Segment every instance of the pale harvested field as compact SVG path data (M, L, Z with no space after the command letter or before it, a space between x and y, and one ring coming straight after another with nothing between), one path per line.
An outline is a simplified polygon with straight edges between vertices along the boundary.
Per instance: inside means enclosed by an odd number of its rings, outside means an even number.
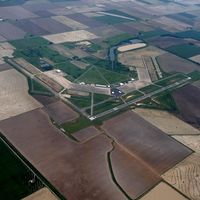
M14 69L4 71L0 72L0 83L1 87L0 92L0 120L6 119L23 113L32 110L42 106L37 101L28 94L28 86L26 78L24 76Z
M50 189L44 188L41 189L25 198L21 199L24 200L57 200L59 199L55 197L49 190Z
M190 57L189 59L199 64L200 64L200 55L195 55L197 56Z
M91 126L86 128L85 128L73 134L73 135L76 139L82 143L85 142L98 135L102 133L101 132L93 126Z
M138 43L136 44L132 44L121 46L117 49L119 52L124 52L132 50L135 50L146 46L146 44L144 43Z
M164 132L171 135L193 135L200 134L200 130L196 129L185 122L179 119L168 112L166 111L155 110L147 109L143 109L137 108L133 110L136 113L155 126Z
M54 81L61 85L63 88L71 88L71 82L64 77L63 78L63 74L62 73L58 73L54 70L50 70L43 73L44 74Z
M43 37L51 42L54 42L52 43L57 44L67 42L76 42L86 40L92 40L98 38L97 36L92 33L89 32L85 30L79 30L77 31L73 31L61 33L49 35L43 36Z
M160 183L154 188L144 196L141 198L139 199L142 200L159 200L157 199L164 200L188 200L188 199L179 193L174 189L165 183L163 182Z
M171 169L162 176L165 181L166 181L174 187L190 198L192 200L200 200L200 183L199 185L200 179L200 154L198 153L194 153L183 161L181 162L173 168Z
M17 58L13 60L15 61L14 62L21 66L21 67L32 74L37 74L43 72L41 71L34 66L30 63L24 59L22 58Z
M166 52L158 48L152 46L148 46L148 47L132 51L130 51L122 53L121 52L118 56L119 63L120 62L126 65L132 66L143 67L144 65L141 57L143 56L156 57L164 54Z
M89 28L89 27L85 25L70 18L65 16L53 16L52 18L57 21L73 29L74 30L86 29Z
M186 136L173 136L175 139L182 143L190 148L194 151L200 154L200 136L198 135L188 135Z
M15 47L10 44L11 43L5 42L4 43L0 43L0 63L3 64L4 62L4 57L7 57L12 58L13 56L13 52L14 54Z

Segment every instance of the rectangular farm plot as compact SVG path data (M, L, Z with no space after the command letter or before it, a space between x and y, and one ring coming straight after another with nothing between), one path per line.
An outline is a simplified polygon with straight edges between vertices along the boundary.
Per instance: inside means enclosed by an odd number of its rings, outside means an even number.
M61 33L62 32L69 31L72 29L68 27L63 24L62 24L55 20L50 18L38 18L36 19L32 19L31 22L37 26L38 26L43 29L47 31L51 34Z
M37 101L28 94L28 84L26 78L21 74L15 70L13 69L12 69L0 72L0 83L1 87L0 94L0 120L3 120L13 116L15 116L31 110L33 110L42 106Z
M52 125L46 113L39 109L34 111L26 113L17 117L0 122L0 130L7 138L30 163L49 181L50 181L53 186L58 189L60 193L70 200L85 199L92 199L99 200L106 199L125 200L126 198L112 181L106 157L108 152L111 148L110 140L105 136L101 135L96 137L84 144L78 144L69 140L57 129Z
M5 19L9 19L14 20L18 19L19 20L21 19L34 18L38 16L33 13L27 10L20 6L9 6L7 7L0 7L0 18Z
M86 40L92 40L97 38L97 36L92 33L89 32L84 30L79 30L77 31L73 31L61 33L49 35L43 36L43 37L49 41L54 43L55 44L63 43L68 42L74 42Z
M77 113L73 110L67 105L61 101L57 101L57 102L50 104L45 107L45 109L51 118L57 122L59 124L61 124L74 120L79 117L78 113Z
M7 22L4 22L0 23L0 34L5 38L9 40L19 39L23 38L26 34L26 32L25 32L19 28Z
M24 19L26 20L21 20L13 22L15 23L13 24L29 34L34 35L45 35L50 33L50 32L46 30L41 27L40 27L36 24L30 21L32 20L29 19Z
M102 133L101 132L93 126L92 126L82 129L79 131L73 134L73 135L77 140L81 142L85 142L98 135Z
M85 25L70 18L65 16L55 16L51 18L69 27L74 30L85 29L89 28L89 27Z
M137 157L133 156L128 152L121 145L115 144L113 150L110 155L110 158L113 172L116 179L118 183L123 189L130 198L131 199L135 199L137 198L157 184L161 179L159 175L157 174L147 166L141 162L140 161Z
M158 199L167 200L187 200L189 199L185 197L178 192L167 184L163 182L162 182L159 184L145 195L139 200L154 200L160 198Z
M158 173L161 174L182 160L187 156L193 152L189 149L177 142L173 139L157 128L153 126L143 119L136 114L130 111L120 115L109 120L104 123L103 127L109 134L112 137L121 145L126 149L134 156L138 158L152 169Z
M133 111L142 117L150 123L157 127L164 132L171 135L187 135L185 134L192 135L196 135L200 134L200 131L176 117L172 114L168 112L164 111L149 109L142 109L138 108Z

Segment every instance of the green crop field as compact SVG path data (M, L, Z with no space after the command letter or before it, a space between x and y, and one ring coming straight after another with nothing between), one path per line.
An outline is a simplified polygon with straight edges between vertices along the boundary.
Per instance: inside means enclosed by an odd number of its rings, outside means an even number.
M152 37L156 37L166 34L168 34L168 32L164 30L160 29L154 29L156 30L145 32L140 32L139 38L142 39L147 39Z
M174 35L174 36L184 38L190 38L198 40L200 40L200 32L198 31L192 30L188 30L190 31L179 32L175 34Z
M129 40L134 38L134 36L127 33L123 33L123 34L116 35L112 37L107 38L105 41L109 46L114 46L120 44L121 42Z
M184 58L189 58L194 56L200 54L200 47L194 46L196 45L188 44L182 44L180 45L172 46L166 49L172 53Z
M39 188L43 187L42 183L37 179L35 183L30 185L29 180L33 178L33 174L29 170L11 151L4 143L0 138L0 169L1 173L0 180L0 199L4 200L18 200L27 196L39 189Z

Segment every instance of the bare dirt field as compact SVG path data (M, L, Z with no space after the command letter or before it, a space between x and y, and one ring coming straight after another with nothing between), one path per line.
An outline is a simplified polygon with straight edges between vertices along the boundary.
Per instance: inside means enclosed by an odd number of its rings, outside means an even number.
M4 64L0 64L0 72L3 71L8 70L13 68L9 65L10 64L5 63Z
M69 27L73 30L85 29L89 28L89 27L72 19L68 17L64 16L55 16L51 18Z
M172 32L183 31L187 30L188 27L192 27L190 25L176 20L163 16L164 17L157 18L152 21L155 22L159 24L162 29Z
M148 47L132 51L125 52L118 55L118 60L122 63L129 66L144 67L144 65L143 61L141 57L144 56L156 57L161 55L165 53L166 52L158 48L152 46L148 46Z
M200 179L200 175L199 177L200 171L200 155L199 153L195 153L188 157L173 168L171 169L162 176L165 181L166 181L174 187L190 198L192 200L200 200L200 184L199 186Z
M24 76L14 69L4 71L0 72L0 83L1 87L0 94L0 120L6 119L10 117L15 116L28 111L33 110L41 106L37 101L28 94L28 84L26 79Z
M132 199L135 199L150 189L159 182L160 182L161 179L159 175L155 173L143 163L136 157L132 155L125 149L117 144L114 144L114 149L111 153L111 162L114 174L116 179L118 183Z
M5 38L9 40L12 40L24 38L24 37L26 34L26 32L25 32L19 28L13 25L8 22L4 22L0 23L0 34Z
M171 135L186 135L186 134L190 135L196 134L200 134L200 132L199 130L194 128L188 124L166 111L154 110L148 109L144 109L136 108L138 109L134 109L133 111L158 128L164 132Z
M121 46L117 49L119 52L124 52L132 50L135 50L146 46L146 44L144 43L138 43L136 44L132 44Z
M41 189L25 198L21 199L24 200L59 200L48 190L50 189L44 188Z
M68 27L63 24L62 24L57 21L50 18L38 18L36 19L32 19L31 22L35 24L41 28L47 31L51 34L53 34L69 31L72 29Z
M20 6L9 6L7 7L0 7L0 18L7 19L15 20L17 19L20 20L18 19L34 18L38 16L33 13L27 10Z
M43 82L48 86L54 90L54 91L59 92L63 89L63 87L48 76L44 74L38 74L36 77Z
M169 47L172 46L183 44L188 43L188 42L180 38L170 37L171 36L167 36L165 37L155 37L148 39L148 42L151 44L156 46L160 48L164 48L164 49Z
M194 56L190 58L189 59L199 64L200 64L200 55L195 55L197 56Z
M139 200L155 200L159 199L166 200L188 200L188 199L179 193L174 189L167 184L163 182L160 183L154 188Z
M24 155L39 172L44 176L67 198L71 200L75 200L79 199L83 200L92 199L99 200L106 199L125 200L126 198L112 181L107 161L107 153L112 147L109 140L106 136L100 135L83 144L78 144L71 141L53 126L48 118L47 114L39 109L10 119L2 121L0 124L0 130L14 146L18 149L20 153Z
M85 128L73 134L73 135L76 139L82 143L83 143L100 134L101 134L101 132L93 126L91 126L86 128Z
M61 33L49 35L43 36L43 37L51 42L54 42L52 43L57 44L67 42L75 42L79 41L88 40L96 39L97 37L97 36L87 31L83 30L79 30L77 31L73 31Z
M50 104L53 103L57 102L58 100L58 98L54 96L50 96L38 95L32 95L35 99L43 105L45 106Z
M172 71L187 73L191 72L195 70L200 70L200 67L198 65L191 62L185 59L179 57L170 53L166 53L166 54L161 55L157 57L157 60L161 68L162 69L166 72L174 72Z
M51 33L41 27L37 26L37 24L35 24L28 19L24 19L26 20L19 20L14 22L14 25L23 30L23 31L33 35L45 35Z
M74 13L76 14L72 14L67 17L69 17L89 27L92 29L96 27L102 26L106 24L104 24L98 21L84 15L80 13Z
M73 110L67 105L61 101L57 101L57 102L49 104L50 105L45 106L45 109L49 116L59 124L60 124L74 120L77 118L78 118L79 114L77 113Z
M14 54L15 47L11 45L11 44L7 42L2 42L4 43L0 43L0 64L4 63L4 57L7 57L12 58L13 56L13 52Z
M192 85L188 85L175 91L172 94L176 102L178 108L180 112L180 117L181 115L182 119L198 128L200 127L200 105L199 101L200 97L200 89Z
M14 62L21 66L21 67L32 74L36 74L41 73L41 71L30 63L24 59L22 58L18 58L14 59Z
M131 111L127 111L129 112L124 113L105 122L104 121L103 127L108 134L112 137L121 145L126 149L134 156L135 156L144 162L148 166L156 172L161 174L172 167L176 164L182 160L187 156L191 154L191 150L182 145L175 140L168 136L163 132L146 121Z

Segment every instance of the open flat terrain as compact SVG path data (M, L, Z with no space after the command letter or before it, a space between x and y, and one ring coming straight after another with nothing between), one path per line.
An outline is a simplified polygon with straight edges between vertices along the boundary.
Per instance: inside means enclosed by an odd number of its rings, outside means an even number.
M117 200L124 200L126 199L121 192L113 182L110 174L106 156L108 151L112 148L110 140L105 136L101 135L81 145L75 143L66 138L59 130L52 126L47 114L43 111L41 109L26 113L17 117L11 118L0 123L0 130L7 138L34 167L44 176L67 198L72 200L83 199L83 200L90 199L108 200L113 198Z
M96 39L97 37L97 36L87 31L83 30L76 30L78 31L73 31L61 33L49 35L44 36L44 38L55 44L57 44L67 42L75 42L79 41L88 40Z
M200 154L198 153L194 153L183 161L167 172L162 176L164 180L180 191L191 199L194 200L199 200L200 198L200 192L199 184L198 184L200 180L199 179L200 167L199 162L200 164Z
M175 165L186 157L192 153L189 149L177 142L157 128L153 126L143 119L136 114L131 111L122 114L109 120L104 123L103 127L108 134L116 140L116 142L123 146L129 152L134 156L138 158L144 162L149 168L153 169L156 173L161 174Z
M196 87L191 85L188 85L178 90L173 92L172 94L175 100L181 116L183 120L184 120L192 125L193 125L196 127L200 127L199 116L200 118L200 106L199 102L200 94L200 89Z
M189 199L185 197L179 193L171 187L165 183L163 182L160 183L154 188L140 199L141 200L153 200L158 199L167 200L171 199L169 200L187 200Z
M67 105L61 101L57 101L57 102L49 104L50 105L45 106L45 109L50 117L54 120L59 124L65 123L69 121L75 120L80 115L74 111Z
M41 106L37 101L28 94L28 84L26 79L24 76L14 69L4 71L0 72L0 83L1 87L0 94L0 120L1 120L15 116L31 110L33 110Z
M90 126L90 127L85 128L73 134L73 135L78 141L82 142L82 143L87 141L100 134L101 134L101 131L100 131L96 128L94 126Z
M138 108L133 110L136 113L155 126L160 129L164 132L171 135L193 135L200 134L200 132L199 130L194 128L190 125L188 124L166 111L155 110L147 109L142 109Z
M182 58L170 53L166 53L166 54L161 55L157 57L157 60L162 70L166 72L172 72L172 71L188 73L193 71L196 70L200 70L200 66L196 64Z
M44 188L41 189L25 198L21 199L24 200L59 200L48 190L50 189Z

